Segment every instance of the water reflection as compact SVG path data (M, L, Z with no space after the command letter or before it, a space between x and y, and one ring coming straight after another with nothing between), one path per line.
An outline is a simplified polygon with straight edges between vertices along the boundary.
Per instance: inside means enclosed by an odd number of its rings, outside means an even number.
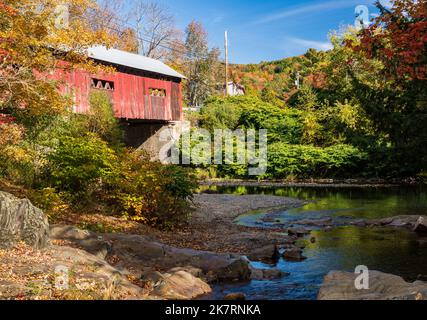
M274 267L260 263L253 263L257 267L267 268L276 267L292 274L288 277L272 281L252 281L245 284L220 286L215 288L214 298L222 298L224 294L237 291L245 293L249 299L315 299L324 276L331 270L353 271L357 265L365 265L372 270L377 270L402 276L408 281L414 281L420 278L427 279L427 241L410 231L403 229L379 228L360 228L352 226L339 226L330 231L314 231L310 234L316 238L316 242L312 243L306 239L300 240L305 247L304 254L308 259L301 262L288 262L282 259ZM280 212L275 218L282 222L294 219L315 218L330 216L337 218L381 218L399 215L427 215L427 191L421 188L351 189L317 188L254 188L240 187L238 188L214 188L213 192L236 194L265 194L292 197L314 201L303 207ZM268 227L272 225L263 221L264 211L241 216L237 221L242 224Z
M233 194L261 194L272 195L296 198L313 202L303 207L286 211L287 214L294 215L311 212L319 216L328 214L362 218L382 218L399 215L422 215L427 213L427 188L418 187L367 188L314 188L300 187L296 188L248 187L206 187L200 191Z

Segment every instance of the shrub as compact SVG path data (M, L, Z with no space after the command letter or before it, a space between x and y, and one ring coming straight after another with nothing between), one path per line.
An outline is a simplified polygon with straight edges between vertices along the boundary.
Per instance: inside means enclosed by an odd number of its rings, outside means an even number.
M278 96L274 90L269 86L266 86L261 92L261 100L265 102L279 107L284 105L285 104L284 101L280 100Z
M285 178L292 176L302 178L338 177L344 175L351 176L360 165L363 160L366 159L366 154L355 147L341 144L325 148L321 148L308 145L290 145L282 143L277 143L270 146L269 151L267 176L273 178Z
M268 133L268 172L259 178L269 178L273 179L296 178L349 177L361 174L358 170L367 158L367 154L352 145L340 143L342 139L335 137L327 144L320 144L316 146L308 143L320 140L321 126L318 122L319 112L316 111L317 99L314 92L308 87L297 97L301 108L281 108L273 104L263 101L256 97L240 97L214 98L208 101L206 105L202 110L201 126L212 131L215 126L219 128L226 127L232 130L239 128L248 129L266 129ZM232 164L211 166L205 169L213 168L218 176L229 178L250 178L247 165ZM353 115L353 109L343 114L337 112L337 116L345 117L343 121ZM351 122L345 125L349 126L355 123ZM330 119L331 115L326 115Z
M54 187L60 192L66 192L71 196L72 200L87 199L91 196L92 192L99 188L103 181L110 179L115 172L115 166L117 162L117 157L112 149L108 147L107 143L93 134L87 134L86 136L80 137L72 137L66 136L61 138L56 149L48 155L47 173L50 186Z
M7 124L0 124L0 149L2 149L6 147L12 145L16 145L23 141L22 140L24 133L24 128L21 126L17 124L11 123Z
M201 110L200 114L201 122L202 127L211 131L218 129L232 129L236 127L239 123L240 116L241 110L241 106L235 103L232 99L228 98L228 99L216 97L208 100L205 105Z
M268 137L270 142L276 142L280 141L293 144L297 144L301 142L303 133L303 125L301 119L301 113L296 110L283 109L267 103L262 103L254 105L250 105L242 111L240 122L241 126L245 128L262 129L268 130Z
M269 141L280 141L297 144L301 142L303 132L303 126L301 118L301 112L297 110L284 109L272 104L263 101L259 98L252 96L238 96L234 97L215 97L207 101L204 107L201 111L201 127L210 130L212 133L214 129L226 129L234 130L238 128L267 129L269 134Z
M293 145L279 142L270 145L268 151L268 158L267 173L257 178L268 179L281 179L316 178L350 177L359 174L358 170L367 158L367 155L353 146L340 144L325 148L323 148L307 145ZM221 177L230 178L254 178L248 175L248 164L241 165L237 164L229 165L224 164L217 166L217 172Z
M116 179L111 181L108 193L113 195L110 199L119 212L128 219L141 222L153 226L159 226L165 228L169 228L186 222L191 211L190 202L197 185L195 176L187 169L172 165L163 165L159 162L151 162L146 155L140 152L128 151L122 158L119 168L120 172Z
M53 188L45 188L37 190L33 190L30 195L30 198L34 205L43 210L48 216L49 220L53 221L62 214L64 214L69 208L68 204L63 201L63 195L59 193Z
M13 182L27 186L31 186L34 181L36 168L34 163L35 155L33 151L25 144L24 137L25 130L22 126L12 123L7 124L0 124L0 176Z
M77 210L80 205L95 204L110 212L119 213L132 220L138 221L149 225L170 228L180 223L186 222L190 212L190 202L193 192L197 186L195 179L187 170L176 166L165 166L159 163L149 161L142 153L122 148L114 149L104 140L95 133L78 134L70 135L75 132L64 130L68 135L57 137L57 141L48 148L44 169L45 177L40 184L39 189L33 196L34 200L54 216L65 204L69 204ZM52 206L48 205L52 200Z
M106 93L101 91L92 91L89 96L90 110L87 114L81 115L73 115L80 124L81 131L93 133L100 137L103 140L108 142L110 146L116 148L122 146L123 137L123 133L120 127L119 122L115 117L113 107L110 96Z

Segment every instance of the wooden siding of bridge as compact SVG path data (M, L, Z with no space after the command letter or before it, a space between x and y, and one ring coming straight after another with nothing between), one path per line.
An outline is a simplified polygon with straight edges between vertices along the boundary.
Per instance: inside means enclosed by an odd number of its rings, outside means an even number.
M53 79L62 81L61 90L64 94L68 94L72 95L74 102L74 112L79 113L86 113L89 109L89 98L91 90L106 90L91 87L92 79L107 81L114 84L114 90L107 90L112 98L113 105L115 116L122 119L176 121L182 120L182 95L181 84L172 80L168 80L156 79L129 73L118 72L108 75L92 75L82 71L65 71L58 69L52 76ZM164 90L165 97L154 96L150 95L150 89Z

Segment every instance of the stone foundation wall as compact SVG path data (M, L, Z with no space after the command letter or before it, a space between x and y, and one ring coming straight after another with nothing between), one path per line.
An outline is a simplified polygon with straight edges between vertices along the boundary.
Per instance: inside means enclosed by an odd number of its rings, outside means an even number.
M177 122L164 123L142 122L131 122L123 123L123 127L125 135L125 144L136 149L141 149L147 151L153 161L159 160L159 156L160 152L165 145L170 142L171 137L178 138L184 127L184 121L175 121Z

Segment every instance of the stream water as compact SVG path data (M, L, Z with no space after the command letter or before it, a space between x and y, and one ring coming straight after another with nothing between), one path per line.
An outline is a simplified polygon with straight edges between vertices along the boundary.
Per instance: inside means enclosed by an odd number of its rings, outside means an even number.
M252 262L256 268L278 268L291 274L290 276L270 281L254 281L238 284L226 284L215 286L213 295L208 298L221 299L228 293L239 292L245 293L247 299L291 300L300 299L316 299L323 277L331 270L353 271L357 265L365 265L370 269L398 275L411 282L418 279L427 280L427 240L406 229L392 228L361 228L353 226L345 226L345 220L356 218L382 218L400 215L427 215L427 188L342 188L278 188L256 187L210 187L209 192L233 194L265 194L291 197L313 201L302 207L283 211L274 215L275 223L262 221L267 213L261 212L246 214L239 217L235 222L243 225L270 228L276 223L309 218L331 217L343 222L341 226L337 226L330 231L313 230L310 235L316 238L316 243L311 243L308 238L301 239L299 244L305 245L304 254L308 259L301 262L289 262L281 259L274 265Z

